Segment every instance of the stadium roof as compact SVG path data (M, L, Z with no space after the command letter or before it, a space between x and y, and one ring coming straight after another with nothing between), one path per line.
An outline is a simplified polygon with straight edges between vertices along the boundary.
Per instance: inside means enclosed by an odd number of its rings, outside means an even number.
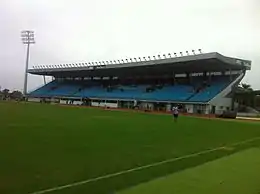
M170 74L177 73L200 72L206 71L209 72L215 72L231 70L251 70L251 61L235 58L227 57L215 52L212 53L209 53L176 57L156 59L147 61L140 61L116 64L112 64L91 66L86 66L81 65L76 67L64 67L61 65L54 67L50 68L50 66L43 68L39 68L29 69L28 72L35 75L42 75L60 77L96 77L119 76L129 76L133 75L137 76L146 75L153 75Z

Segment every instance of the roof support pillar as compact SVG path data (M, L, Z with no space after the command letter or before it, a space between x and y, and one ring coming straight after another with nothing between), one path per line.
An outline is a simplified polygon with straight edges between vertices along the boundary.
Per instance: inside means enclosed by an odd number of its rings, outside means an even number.
M175 72L173 72L173 79L171 80L173 80L172 84L175 85L176 81L175 76Z
M209 75L208 80L210 84L211 82L211 78L212 72L209 72Z
M46 85L46 79L45 74L43 77L44 85Z

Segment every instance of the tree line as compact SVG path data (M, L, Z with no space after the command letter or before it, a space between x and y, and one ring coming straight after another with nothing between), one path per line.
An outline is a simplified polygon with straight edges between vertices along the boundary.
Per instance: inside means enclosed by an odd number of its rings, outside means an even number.
M21 91L16 90L11 92L9 89L3 89L5 90L0 90L0 99L4 100L8 100L10 99L15 100L19 100L23 99L23 95Z

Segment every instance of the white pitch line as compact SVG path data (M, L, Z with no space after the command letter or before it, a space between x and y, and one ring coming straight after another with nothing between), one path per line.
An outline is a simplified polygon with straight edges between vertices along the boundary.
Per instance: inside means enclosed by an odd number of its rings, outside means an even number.
M76 182L69 184L59 186L34 192L28 194L43 194L52 192L69 188L86 184L91 182L95 182L101 180L110 178L125 174L140 170L141 170L157 166L168 163L174 162L180 160L194 157L205 154L220 150L221 150L225 147L222 146L220 147L219 147L195 153L182 156L169 159L163 161L150 164L134 168L127 170L122 171L115 173L109 174L102 176L94 178ZM228 146L236 146L241 145L258 140L260 139L260 137L254 137L256 138L249 139L242 141L234 143Z

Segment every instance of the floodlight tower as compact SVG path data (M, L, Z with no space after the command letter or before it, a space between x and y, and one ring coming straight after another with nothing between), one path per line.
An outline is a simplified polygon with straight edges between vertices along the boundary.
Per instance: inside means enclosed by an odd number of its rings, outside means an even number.
M34 35L34 31L28 30L26 30L21 32L21 36L23 44L27 45L26 63L25 68L25 74L24 83L23 94L26 95L27 95L27 88L28 72L29 58L30 46L31 44L35 44Z

